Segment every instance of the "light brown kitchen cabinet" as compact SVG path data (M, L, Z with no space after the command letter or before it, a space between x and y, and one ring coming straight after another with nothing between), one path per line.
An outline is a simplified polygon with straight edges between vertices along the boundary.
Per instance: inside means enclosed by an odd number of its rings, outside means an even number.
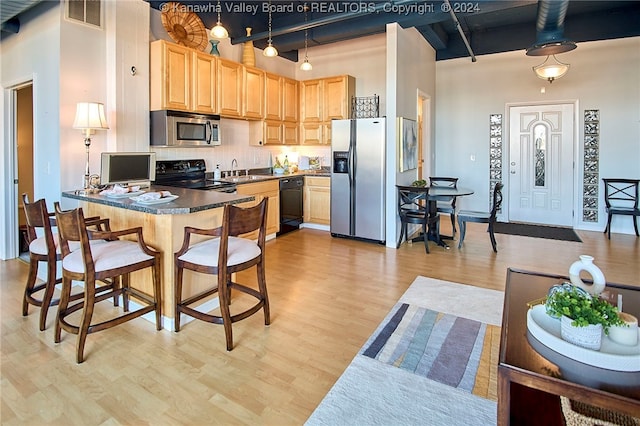
M192 107L195 111L199 112L212 114L217 113L216 94L217 61L215 57L209 54L201 52L193 52L192 66L193 70L192 79Z
M303 217L305 223L313 223L326 225L330 225L330 177L306 176L304 190L304 212Z
M150 89L150 110L158 110L167 109L187 111L191 110L191 78L192 50L188 48L161 40L151 43L150 48Z
M301 96L300 145L331 145L331 119L345 119L350 118L350 106L351 100L355 93L355 78L347 75L319 79L300 81Z
M242 115L244 118L263 119L265 114L265 72L257 68L245 66L243 66L243 84L242 91L243 95L242 110Z
M294 122L286 122L286 121L282 123L282 131L284 143L286 145L299 145L298 134L298 124Z
M351 100L355 93L355 78L351 76L340 76L323 79L322 103L323 111L323 121L327 122L333 119L343 119L350 118Z
M162 40L151 43L150 50L150 111L166 109L210 114L217 113L216 94L216 78L217 60L214 56Z
M303 123L320 122L324 120L322 116L323 110L322 102L323 98L322 93L323 81L319 79L300 81L300 106L301 116L300 121Z
M256 199L251 202L239 204L241 206L253 206L261 202L264 197L268 197L267 226L267 234L274 234L279 231L280 223L279 219L280 215L279 196L279 180L275 179L260 182L237 185L237 192L241 195L253 195Z
M264 95L265 107L265 120L282 121L283 119L283 101L282 103L283 80L281 76L267 72L265 75L265 91Z
M293 122L297 123L299 118L299 81L292 79L283 77L281 78L282 84L282 120L286 122Z
M226 59L218 58L217 74L219 115L229 117L241 117L242 113L243 65Z

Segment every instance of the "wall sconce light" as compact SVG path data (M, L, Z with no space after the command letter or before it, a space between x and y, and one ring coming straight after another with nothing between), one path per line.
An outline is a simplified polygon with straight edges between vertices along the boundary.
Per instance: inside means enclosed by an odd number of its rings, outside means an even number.
M547 80L551 83L556 79L561 77L565 75L569 69L570 65L558 61L555 55L549 55L542 64L533 67L533 70L538 77L542 79ZM551 57L553 57L553 61L549 62Z
M268 43L267 47L263 51L263 55L269 57L273 57L278 56L278 52L276 48L272 44L272 18L271 5L271 1L269 1L268 22Z
M221 9L220 0L218 0L217 5L217 22L215 26L210 30L210 36L215 39L219 40L228 38L229 36L228 32L225 27L221 23Z
M75 119L72 127L75 129L81 129L84 135L85 135L84 142L86 149L86 160L84 180L84 189L89 191L90 187L89 151L89 149L91 142L90 135L97 129L108 129L108 127L104 111L104 106L102 103L86 102L79 102L77 106Z
M305 55L304 60L300 67L301 71L308 71L312 70L312 66L308 59L308 28L305 28L305 41L304 39ZM308 7L306 3L304 4L305 18L305 24L307 23L308 19L307 20L307 15Z

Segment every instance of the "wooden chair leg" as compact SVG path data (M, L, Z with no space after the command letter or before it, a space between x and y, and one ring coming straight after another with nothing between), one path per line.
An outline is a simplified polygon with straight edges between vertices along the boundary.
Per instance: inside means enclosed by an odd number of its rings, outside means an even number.
M22 308L22 316L28 316L29 299L33 293L37 277L38 261L32 258L30 259L29 270L27 280L24 293Z
M56 274L57 266L55 262L47 262L47 281L45 285L40 314L39 323L40 331L44 331L46 327L46 320L48 312L50 306L52 301L56 283Z
M158 258L156 262L152 269L152 277L154 285L154 293L153 298L155 305L156 328L159 332L162 328L162 305L160 297L161 293L160 270L160 263Z
M54 332L54 342L58 344L61 340L61 318L63 318L69 305L72 281L67 278L63 278L62 283L62 287L59 305L55 323Z
M458 223L460 232L458 248L460 249L462 247L466 232L466 221L462 220L458 217Z
M258 284L259 288L263 301L263 307L265 322L266 326L270 325L270 311L268 295L265 276L265 270L263 260L257 266Z
M221 317L222 317L225 334L227 352L233 350L233 342L232 327L228 295L229 295L227 285L227 276L218 275L218 282L219 288L218 292L220 305Z
M130 282L130 275L131 274L127 273L121 276L121 278L122 292L121 292L123 300L123 308L124 312L129 312L129 302L130 296L129 298Z
M180 332L180 322L181 314L179 308L182 302L182 292L183 268L176 265L175 280L175 293L174 297L175 301L174 308L175 306L174 331L176 332Z
M85 281L85 293L84 308L83 308L79 326L76 349L76 361L78 364L84 362L84 350L87 336L88 336L95 304L95 281L91 282Z
M636 235L636 236L640 236L638 228L637 220L638 216L632 216L633 224L634 222L634 227Z
M451 223L452 227L452 236L454 236L456 232L455 218L455 214L452 213L450 216Z
M612 215L610 212L608 215L607 226L605 230L606 231L608 232L608 238L610 241L611 227Z

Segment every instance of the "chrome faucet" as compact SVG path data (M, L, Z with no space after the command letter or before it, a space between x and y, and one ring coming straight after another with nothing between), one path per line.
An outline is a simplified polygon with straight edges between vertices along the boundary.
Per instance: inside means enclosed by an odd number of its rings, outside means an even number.
M235 158L232 160L231 167L231 172L232 176L237 176L237 171L235 171L235 168L238 167L238 163L236 159Z

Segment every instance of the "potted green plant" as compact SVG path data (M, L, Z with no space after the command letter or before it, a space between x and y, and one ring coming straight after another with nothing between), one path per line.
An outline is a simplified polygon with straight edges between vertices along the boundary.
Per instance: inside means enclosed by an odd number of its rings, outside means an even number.
M599 350L601 344L602 332L608 335L610 327L625 324L618 315L618 311L616 307L596 296L592 296L581 288L568 284L552 287L545 303L548 314L561 320L561 337L568 342L590 349Z

